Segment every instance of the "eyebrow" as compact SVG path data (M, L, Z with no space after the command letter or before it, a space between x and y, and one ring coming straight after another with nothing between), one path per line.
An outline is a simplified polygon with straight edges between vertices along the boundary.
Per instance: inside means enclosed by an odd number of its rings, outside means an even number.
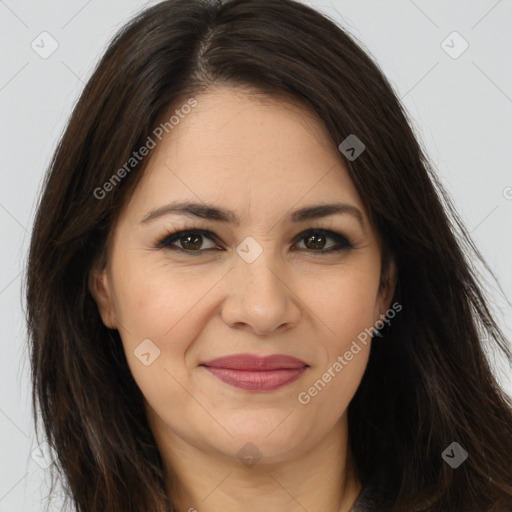
M223 208L187 201L181 201L168 204L151 211L146 214L140 223L145 224L165 215L171 214L175 214L205 219L227 223L233 223L239 226L240 221L234 212ZM301 208L291 212L290 216L291 222L298 223L307 220L315 219L337 214L348 214L356 218L363 228L363 216L360 210L355 206L344 203L330 203L309 206Z

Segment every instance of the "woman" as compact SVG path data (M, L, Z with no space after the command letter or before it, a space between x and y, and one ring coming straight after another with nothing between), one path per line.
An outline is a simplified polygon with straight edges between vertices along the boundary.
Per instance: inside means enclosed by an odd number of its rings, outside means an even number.
M39 405L45 432L56 452L76 511L296 510L350 512L512 511L512 404L495 380L481 346L491 339L510 358L510 348L493 318L463 248L480 257L420 149L396 95L378 68L342 29L312 9L291 0L236 0L218 4L201 0L167 0L141 13L116 35L83 92L51 163L33 230L27 276L27 292L34 408Z

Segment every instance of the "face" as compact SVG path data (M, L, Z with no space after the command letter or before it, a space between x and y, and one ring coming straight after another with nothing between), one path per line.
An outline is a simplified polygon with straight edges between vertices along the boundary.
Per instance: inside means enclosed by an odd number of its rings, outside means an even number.
M154 147L145 175L122 212L113 231L107 266L95 274L91 288L105 325L119 330L129 367L146 400L146 408L152 428L170 443L192 446L205 453L236 458L252 442L264 462L275 463L306 452L346 419L346 410L366 369L371 338L360 335L378 321L389 307L392 292L380 290L381 254L378 239L339 153L317 116L300 105L256 97L229 88L216 88L196 97L197 105ZM336 203L337 208L318 208Z

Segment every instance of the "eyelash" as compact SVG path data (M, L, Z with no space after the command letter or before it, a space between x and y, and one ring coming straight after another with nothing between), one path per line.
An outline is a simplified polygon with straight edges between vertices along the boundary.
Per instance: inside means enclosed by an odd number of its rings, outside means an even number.
M166 248L171 250L194 255L195 256L206 251L217 250L212 248L206 249L190 250L184 249L172 244L176 241L188 235L200 235L209 239L215 243L218 239L215 234L210 231L191 227L168 233L156 243L155 247L158 249ZM344 236L338 233L328 230L317 228L304 231L294 239L294 244L303 240L308 234L320 234L333 239L338 245L338 247L320 250L316 250L300 249L316 254L334 253L344 250L350 250L355 249L354 245Z

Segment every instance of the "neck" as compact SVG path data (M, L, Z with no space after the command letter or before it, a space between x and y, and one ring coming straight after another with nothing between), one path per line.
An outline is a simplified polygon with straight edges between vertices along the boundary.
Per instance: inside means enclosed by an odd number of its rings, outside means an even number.
M237 460L212 451L208 452L198 449L167 430L164 438L156 439L166 464L166 484L169 497L179 512L205 512L251 510L265 512L291 512L309 510L324 512L349 512L361 489L361 485L353 470L353 463L348 444L348 425L345 414L322 441L310 449L280 463L266 464L259 462L249 467Z

